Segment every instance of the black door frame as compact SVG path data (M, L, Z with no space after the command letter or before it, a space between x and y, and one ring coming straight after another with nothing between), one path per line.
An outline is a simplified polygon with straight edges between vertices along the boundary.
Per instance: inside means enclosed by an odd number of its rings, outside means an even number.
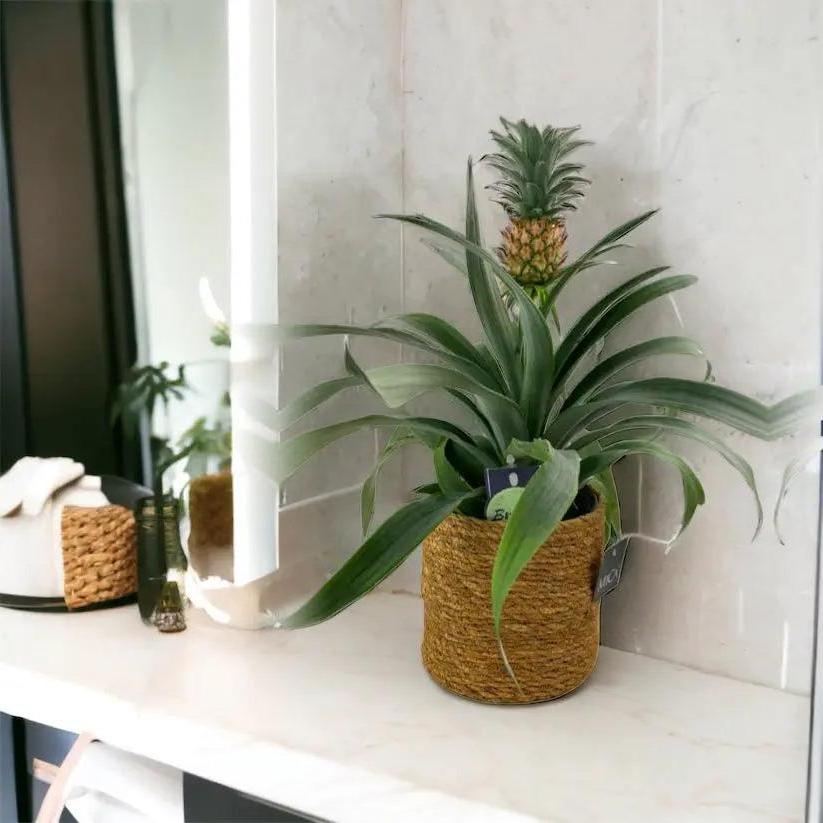
M0 472L4 471L27 452L26 410L27 400L27 388L25 378L25 354L23 346L22 318L17 267L16 239L12 226L13 218L11 180L9 172L7 133L5 73L0 70ZM0 25L0 55L5 51L2 25Z

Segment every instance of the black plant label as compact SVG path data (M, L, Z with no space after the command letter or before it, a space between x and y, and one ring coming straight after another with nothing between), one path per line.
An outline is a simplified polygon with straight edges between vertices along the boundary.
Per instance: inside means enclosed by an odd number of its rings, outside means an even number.
M597 581L594 589L593 600L598 601L605 595L616 589L620 581L629 541L628 539L619 539L609 546L604 553Z

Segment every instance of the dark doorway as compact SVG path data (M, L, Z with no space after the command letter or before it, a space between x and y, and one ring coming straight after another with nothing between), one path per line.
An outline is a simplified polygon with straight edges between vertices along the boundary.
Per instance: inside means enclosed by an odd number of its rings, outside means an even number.
M2 39L3 119L8 176L10 240L8 254L2 254L3 318L14 312L18 325L3 324L3 358L14 356L19 375L3 361L3 413L23 410L23 424L3 439L2 469L22 453L43 456L70 456L84 463L89 473L139 477L139 453L108 420L113 391L136 356L119 139L111 4L97 0L4 0L0 6L0 35Z

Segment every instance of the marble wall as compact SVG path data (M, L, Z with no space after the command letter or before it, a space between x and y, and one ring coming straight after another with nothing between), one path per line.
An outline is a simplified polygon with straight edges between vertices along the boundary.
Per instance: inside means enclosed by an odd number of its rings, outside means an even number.
M742 4L664 3L658 11L657 100L654 199L663 208L653 239L670 262L701 277L700 283L680 300L686 331L705 343L719 381L770 402L819 382L821 257L821 98L820 5L802 1L779 8L766 1ZM818 480L811 470L797 483L782 513L787 546L780 546L770 520L783 468L801 448L802 437L771 445L734 435L730 440L754 465L768 515L757 543L750 542L754 510L747 493L727 465L696 451L692 462L704 479L708 500L689 531L667 557L650 546L636 545L625 587L610 602L604 618L605 642L737 677L802 692L809 689L818 501ZM644 467L641 530L658 534L670 531L677 490L666 472L652 464Z
M290 0L278 4L277 43L279 302L281 315L290 321L367 324L401 310L401 262L398 232L372 219L375 213L397 208L402 198L402 136L399 51L400 35L400 3L371 3L365 0L306 3ZM370 470L374 458L373 437L365 432L333 446L286 487L286 504L347 487ZM281 401L286 402L308 386L341 373L343 351L340 337L300 342L284 349L281 373ZM312 425L366 411L363 398L347 395L312 419ZM354 339L353 352L367 364L373 356L398 358L394 347Z
M402 201L401 3L360 0L281 0L277 5L277 117L278 297L280 318L285 322L354 323L364 325L402 310L402 256L398 230L373 220L373 214L398 209ZM360 543L359 487L374 462L379 438L372 432L362 432L333 444L286 484L281 491L280 564L269 599L277 608L306 596ZM283 405L320 380L343 374L343 342L338 336L293 342L281 350L279 400ZM367 413L374 404L357 392L341 395L290 433ZM352 352L365 365L398 361L399 348L388 342L352 339ZM399 498L400 471L386 476L385 496Z
M676 301L644 312L623 332L627 339L684 331L704 343L719 381L769 401L818 382L821 248L820 55L818 3L806 0L789 4L659 0L394 0L377 4L359 0L282 0L278 5L278 160L281 310L292 320L368 322L395 311L435 311L477 334L465 284L418 242L418 232L376 223L368 215L386 209L424 212L450 223L460 221L466 157L489 150L488 131L500 114L556 124L581 124L594 145L582 152L592 183L585 205L569 222L571 253L584 248L618 222L653 206L662 214L639 232L618 265L590 273L561 308L567 320L610 284L621 281L649 261L700 275L700 283ZM780 546L769 521L783 466L799 448L799 439L767 446L736 435L731 442L754 464L768 513L759 541L750 544L755 512L748 491L724 463L697 450L689 451L709 496L690 529L667 555L655 544L634 541L622 586L605 604L603 642L722 674L801 692L809 689L818 482L812 472L800 478L785 508L787 546ZM366 475L374 456L375 440L365 435L337 446L287 487L287 509L296 502L309 521L328 494L352 497L339 532L354 540L359 513L349 485ZM647 460L620 469L626 527L666 538L674 531L680 505L678 479ZM339 373L339 342L302 343L284 357L284 400L319 378ZM394 499L429 471L422 457L411 455L389 477L386 498ZM363 360L401 356L390 348L356 344ZM482 215L488 239L502 222L498 208L489 203ZM394 587L416 588L413 563L389 583ZM335 405L330 416L363 408L361 399Z

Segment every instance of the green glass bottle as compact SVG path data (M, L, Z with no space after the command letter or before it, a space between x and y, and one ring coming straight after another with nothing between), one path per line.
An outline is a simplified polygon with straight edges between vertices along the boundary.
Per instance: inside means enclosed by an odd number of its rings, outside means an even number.
M180 509L178 499L171 496L165 496L163 506L163 521L166 564L166 580L176 583L184 607L187 601L185 591L185 576L188 566L188 561L182 546L180 532Z
M166 579L176 582L184 603L184 578L187 567L187 559L181 545L179 525L179 503L174 497L167 495L162 498L161 511L157 512L154 497L145 497L138 501L135 513L137 530L138 570L138 606L143 622L150 623L159 600Z

